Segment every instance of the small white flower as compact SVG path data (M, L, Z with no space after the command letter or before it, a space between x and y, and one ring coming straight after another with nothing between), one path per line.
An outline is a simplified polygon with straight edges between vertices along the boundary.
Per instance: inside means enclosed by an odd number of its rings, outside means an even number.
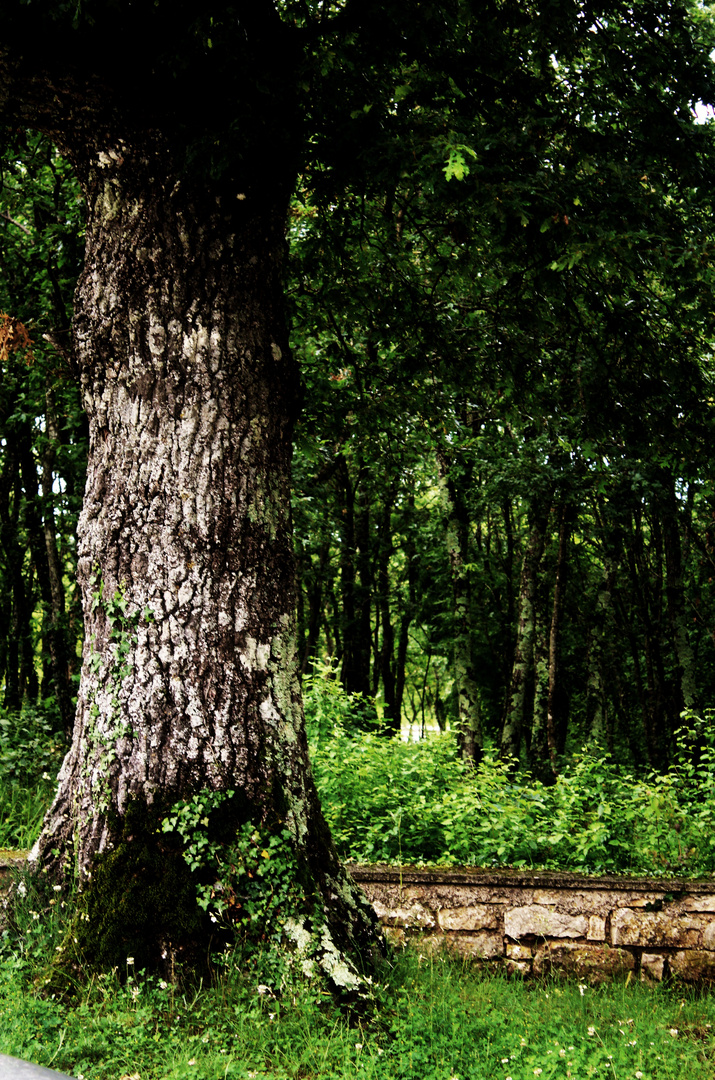
M356 1042L355 1045L356 1050L360 1051L363 1047L363 1044L358 1042Z
M678 1036L678 1029L674 1028L670 1028L672 1029L669 1029L669 1034L674 1038Z
M20 881L17 886L17 891L19 895L24 897L27 893L27 889L24 882Z
M583 997L586 989L586 985L580 984L579 983L578 988L581 996Z
M507 1063L509 1062L509 1058L507 1057L503 1058L501 1060L502 1063Z
M264 995L270 992L270 988L266 985L262 984L257 985L257 990L260 995Z
M190 1065L191 1066L196 1064L196 1060L193 1058L188 1060L188 1065Z
M128 966L133 966L135 962L134 957L127 957L126 962Z
M53 891L57 892L61 891L61 885L54 885L53 887Z
M640 1071L636 1071L635 1074L636 1080L642 1080L642 1078L644 1074Z
M533 1070L535 1076L539 1076L543 1072L542 1068L538 1067Z
M589 1026L587 1030L589 1036L593 1036L596 1034L596 1030L594 1026Z

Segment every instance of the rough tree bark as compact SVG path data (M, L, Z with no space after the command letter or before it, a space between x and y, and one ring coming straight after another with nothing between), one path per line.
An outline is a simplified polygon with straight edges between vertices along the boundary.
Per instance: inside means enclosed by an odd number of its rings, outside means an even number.
M538 503L530 513L530 535L523 559L518 607L517 635L510 681L507 695L506 712L500 742L500 754L503 759L512 762L519 762L525 717L528 679L533 657L535 626L535 601L538 572L544 546L547 511L544 504Z
M241 188L203 168L192 174L178 136L173 142L130 111L91 75L59 80L4 70L0 48L0 107L5 93L18 117L50 133L76 167L87 201L86 254L75 298L74 350L90 434L87 486L78 533L78 573L85 617L86 641L73 741L59 775L59 789L31 859L55 879L74 877L98 920L76 927L90 950L108 964L124 964L129 944L137 966L156 967L181 953L192 963L204 946L195 920L178 918L169 880L186 892L186 871L175 841L160 828L172 805L201 791L236 792L225 804L232 828L247 822L289 830L306 911L320 929L318 960L335 983L356 986L358 965L370 962L379 935L374 913L339 862L311 778L299 687L289 492L292 425L299 402L299 376L289 348L282 298L285 220L293 176L289 162L265 183Z
M477 764L481 761L483 753L483 735L480 702L475 670L472 636L471 587L469 568L468 537L469 522L466 505L451 474L451 462L444 448L437 448L437 457L439 482L444 518L445 537L451 572L454 620L454 678L457 701L457 737L461 755L467 761Z

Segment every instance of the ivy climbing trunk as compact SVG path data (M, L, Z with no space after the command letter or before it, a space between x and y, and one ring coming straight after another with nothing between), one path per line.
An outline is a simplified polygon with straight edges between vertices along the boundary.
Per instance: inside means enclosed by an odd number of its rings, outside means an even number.
M86 257L75 300L75 347L90 434L88 478L79 530L79 574L86 624L86 642L73 742L59 775L59 789L33 856L55 874L73 865L86 892L94 888L93 872L108 853L152 878L151 858L169 859L159 824L174 803L200 791L232 792L236 820L289 829L305 893L325 916L332 945L322 958L336 981L335 956L365 957L375 938L375 918L339 862L311 779L299 688L289 490L292 424L299 397L299 380L288 342L281 298L287 191L261 198L215 190L174 173L164 147L124 139L112 143L79 168L88 203ZM167 929L158 926L155 946L166 952Z

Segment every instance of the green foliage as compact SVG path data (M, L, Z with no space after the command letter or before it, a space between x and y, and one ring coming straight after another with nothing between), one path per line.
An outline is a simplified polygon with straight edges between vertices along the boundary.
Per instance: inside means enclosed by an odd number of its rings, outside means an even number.
M26 707L20 712L0 709L0 778L20 781L25 785L40 778L44 773L51 774L53 779L59 769L66 747L63 737L57 733L55 716L50 704L50 708Z
M336 665L330 661L326 662L316 661L310 673L303 678L303 700L306 725L310 747L319 745L335 733L349 731L355 731L378 727L374 704L359 693L347 693L337 677Z
M0 847L29 848L37 836L45 813L54 792L54 781L66 749L65 741L57 732L57 724L52 709L26 707L21 711L0 710Z
M358 861L545 868L593 873L675 873L690 877L715 872L715 737L710 713L707 722L694 720L680 732L677 762L666 774L650 772L640 777L620 766L596 746L573 757L551 787L539 783L489 752L476 770L459 759L451 734L433 736L417 743L385 738L345 727L339 710L331 733L312 743L313 767L324 810L342 857Z

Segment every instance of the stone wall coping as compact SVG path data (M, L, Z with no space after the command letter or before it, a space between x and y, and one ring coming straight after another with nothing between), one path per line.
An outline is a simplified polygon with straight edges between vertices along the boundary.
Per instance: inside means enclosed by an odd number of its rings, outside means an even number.
M665 877L636 877L612 875L593 876L572 872L544 871L504 868L418 867L378 864L360 864L347 862L346 867L355 881L399 885L449 885L527 888L557 888L601 891L660 892L676 894L683 893L694 894L715 892L715 879L696 879Z
M564 871L548 871L502 868L422 867L409 865L399 866L392 864L362 864L347 862L346 867L355 882L372 882L386 884L488 886L492 887L507 886L518 888L561 888L600 891L605 890L645 892L686 893L690 894L715 893L715 878L697 879L666 877L637 877L613 875L596 876ZM29 853L24 850L0 849L0 869L22 866Z

